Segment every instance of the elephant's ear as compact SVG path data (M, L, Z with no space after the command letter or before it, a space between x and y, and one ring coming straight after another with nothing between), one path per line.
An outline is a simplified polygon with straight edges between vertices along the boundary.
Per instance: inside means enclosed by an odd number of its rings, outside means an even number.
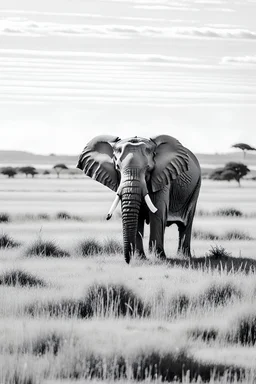
M115 136L105 135L100 135L91 140L86 146L80 156L78 161L77 168L83 170L86 175L96 180L109 188L116 192L119 184L119 176L115 168L113 160L113 150L112 145L121 139Z
M166 135L159 135L150 139L156 144L155 153L155 166L153 170L151 175L151 179L152 191L155 192L160 190L172 180L176 179L180 175L188 170L188 164L189 158L186 150L178 140L170 136Z

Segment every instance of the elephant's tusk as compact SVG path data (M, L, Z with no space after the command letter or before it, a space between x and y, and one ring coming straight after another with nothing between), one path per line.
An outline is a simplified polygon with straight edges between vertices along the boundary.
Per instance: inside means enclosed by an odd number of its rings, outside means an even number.
M149 195L147 193L144 198L146 203L148 207L152 213L156 213L157 211L157 209L152 202Z
M113 203L107 215L106 220L107 220L111 219L112 215L117 207L120 199L120 196L117 194Z

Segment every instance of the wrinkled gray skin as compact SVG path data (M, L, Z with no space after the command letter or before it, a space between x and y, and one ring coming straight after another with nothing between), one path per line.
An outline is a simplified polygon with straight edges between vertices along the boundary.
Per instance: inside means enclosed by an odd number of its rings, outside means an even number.
M115 191L120 196L121 202L123 229L124 254L127 264L135 250L141 258L145 258L143 246L144 222L150 225L149 249L156 251L159 258L166 259L164 248L164 236L165 228L175 223L178 227L179 233L179 239L178 252L191 258L190 246L192 225L201 183L201 170L197 159L193 153L182 146L180 142L171 136L163 135L157 136L150 139L136 137L122 140L117 137L104 135L96 137L89 142L80 156L77 167L85 172L87 176L91 177ZM144 196L148 193L157 210L156 214L151 212L145 203Z

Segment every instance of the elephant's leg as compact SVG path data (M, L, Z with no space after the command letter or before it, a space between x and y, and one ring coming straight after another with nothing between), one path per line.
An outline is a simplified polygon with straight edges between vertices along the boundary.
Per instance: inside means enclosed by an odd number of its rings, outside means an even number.
M139 216L137 233L136 238L136 251L139 257L139 258L143 259L147 259L146 258L143 246L144 227L144 218L140 216Z
M179 238L178 253L182 254L187 257L191 258L191 242L192 228L196 205L194 205L188 216L188 219L186 224L182 223L179 223L178 226L179 234Z
M149 212L150 229L149 248L150 251L155 251L158 257L163 259L167 258L164 249L164 234L167 220L167 216L169 201L169 188L165 187L164 189L152 195L152 199L153 203L156 207L158 209L156 213Z
M192 223L190 223L187 225L186 225L182 223L178 224L179 235L179 238L178 253L190 258L191 256L191 251L190 247L191 239L192 227Z

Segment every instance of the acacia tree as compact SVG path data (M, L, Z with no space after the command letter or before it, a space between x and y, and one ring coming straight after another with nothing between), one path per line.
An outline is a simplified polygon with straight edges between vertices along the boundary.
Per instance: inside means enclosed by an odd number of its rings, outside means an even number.
M17 173L16 169L12 167L6 167L2 169L1 173L4 175L8 176L8 178L14 178L14 177Z
M39 173L35 170L37 169L31 166L25 166L20 168L19 167L19 172L23 173L27 176L26 177L29 175L33 176L32 177L33 179L34 175L38 174Z
M58 179L60 175L60 174L63 170L67 170L68 168L65 164L61 163L59 164L57 164L53 166L53 168L56 172L57 174Z
M213 171L210 175L210 179L217 180L224 180L229 181L234 180L238 182L239 187L241 186L240 181L240 180L250 172L250 170L245 164L234 162L229 162L223 168L219 168Z
M245 143L239 143L232 145L233 148L237 148L243 151L243 156L245 159L246 155L246 151L256 151L256 148L252 147L249 145Z

